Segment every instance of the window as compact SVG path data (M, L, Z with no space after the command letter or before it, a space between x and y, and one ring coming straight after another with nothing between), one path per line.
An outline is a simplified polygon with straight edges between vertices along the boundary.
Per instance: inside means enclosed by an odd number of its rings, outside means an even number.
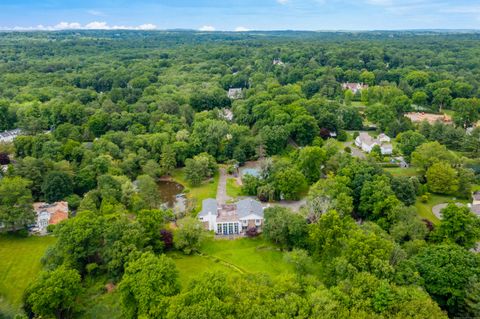
M222 232L222 224L217 224L217 234L221 234Z
M226 235L228 234L227 229L228 226L227 223L224 223L223 226L223 234Z
M233 234L233 223L229 223L228 226L228 234Z
M256 219L255 222L256 225L260 225L261 221L260 219Z
M242 220L242 224L246 226L248 223L248 221L246 220Z
M235 223L234 226L234 233L237 234L239 233L239 223Z

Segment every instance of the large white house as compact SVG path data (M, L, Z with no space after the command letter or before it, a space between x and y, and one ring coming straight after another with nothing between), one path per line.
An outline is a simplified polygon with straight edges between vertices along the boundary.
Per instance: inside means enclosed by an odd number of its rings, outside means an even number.
M393 149L390 137L383 133L376 138L374 138L366 132L361 132L355 140L355 145L360 148L366 153L370 153L375 145L379 145L382 155L390 155L393 153Z
M19 129L16 129L8 131L0 132L0 142L7 143L13 142L13 141L17 136L21 134L21 130Z
M213 231L218 235L232 235L245 233L249 229L254 228L258 231L261 231L263 224L264 217L263 208L260 202L252 199L247 199L241 200L235 204L228 205L218 205L217 200L213 199L205 199L202 203L202 210L198 216L199 220L203 223L206 229Z
M59 223L64 220L68 219L69 212L68 203L63 201L51 204L40 202L34 203L33 207L36 214L36 224L33 231L37 231L41 233L46 233L48 225L55 225Z

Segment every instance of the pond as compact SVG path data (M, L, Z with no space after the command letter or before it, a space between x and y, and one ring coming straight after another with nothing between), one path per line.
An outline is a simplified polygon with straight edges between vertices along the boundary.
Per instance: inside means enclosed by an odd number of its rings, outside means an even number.
M185 196L181 195L184 189L183 185L180 184L173 181L159 181L158 184L159 195L161 199L164 206L171 209L177 210L181 210L181 211L185 209Z

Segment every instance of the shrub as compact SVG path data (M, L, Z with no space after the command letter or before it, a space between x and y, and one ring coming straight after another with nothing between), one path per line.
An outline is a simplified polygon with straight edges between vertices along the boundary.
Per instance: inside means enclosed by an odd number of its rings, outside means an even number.
M429 199L429 194L427 193L421 196L421 201L422 203L426 203L428 202L430 198Z
M246 234L249 237L255 237L259 235L259 234L256 228L255 227L251 227L247 229Z
M352 152L351 148L347 146L347 147L344 148L344 150L345 152L350 154Z
M348 136L347 132L343 130L339 130L337 136L337 140L343 142L347 141L348 137Z

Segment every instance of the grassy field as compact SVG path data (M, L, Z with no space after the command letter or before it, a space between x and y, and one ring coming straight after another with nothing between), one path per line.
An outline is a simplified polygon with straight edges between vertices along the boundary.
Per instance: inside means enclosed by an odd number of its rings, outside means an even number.
M235 199L236 198L242 195L242 191L241 186L240 187L237 183L237 180L234 178L227 178L226 189L228 197L229 196Z
M12 236L2 235L0 237L0 314L3 313L11 315L19 311L23 293L26 288L35 278L41 268L40 260L48 246L55 242L55 238L51 237L36 237L20 238Z
M215 198L217 190L219 176L217 172L213 179L205 182L198 186L192 186L187 182L185 178L184 169L182 168L180 169L176 169L173 174L172 177L175 181L185 186L189 191L187 194L187 198L191 200L195 200L195 211L197 212L201 210L202 200L209 198Z
M444 196L432 194L428 202L423 204L418 197L416 204L415 202L415 207L417 208L417 212L420 217L427 219L436 224L440 223L440 220L434 215L431 208L438 204L447 203L451 201L466 203L469 201L465 200L455 199L454 197Z
M394 176L406 176L408 177L420 175L415 167L402 168L398 167L387 167L389 168L384 168L384 171L387 172L391 173Z
M179 253L169 253L168 256L173 258L179 271L179 275L182 286L185 288L190 280L205 272L218 271L222 271L230 275L239 275L247 273L266 273L273 276L293 271L292 267L283 261L283 252L279 251L276 247L266 242L260 238L246 238L234 240L216 240L209 238L202 244L201 251L201 255L186 256Z

